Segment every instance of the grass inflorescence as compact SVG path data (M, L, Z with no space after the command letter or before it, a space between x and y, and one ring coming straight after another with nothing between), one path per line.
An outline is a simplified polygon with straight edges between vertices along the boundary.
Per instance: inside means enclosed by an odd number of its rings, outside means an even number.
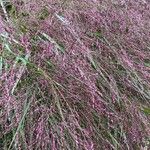
M130 0L126 1L122 0L90 0L79 1L69 0L14 0L10 1L0 0L0 149L9 150L104 150L148 150L150 147L150 50L150 15L149 17L150 3L146 0L140 1Z

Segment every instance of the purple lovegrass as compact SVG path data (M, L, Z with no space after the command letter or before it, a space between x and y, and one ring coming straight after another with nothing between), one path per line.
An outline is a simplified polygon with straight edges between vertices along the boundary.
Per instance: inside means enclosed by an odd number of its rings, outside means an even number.
M150 18L149 12L150 8L150 2L147 0L138 1L130 0L93 0L89 1L85 0L80 1L66 0L41 0L20 1L16 0L8 1L1 0L0 15L0 149L16 149L67 150L98 150L121 149L125 150L134 149L149 149L150 145L150 115L150 107L149 103L150 97Z

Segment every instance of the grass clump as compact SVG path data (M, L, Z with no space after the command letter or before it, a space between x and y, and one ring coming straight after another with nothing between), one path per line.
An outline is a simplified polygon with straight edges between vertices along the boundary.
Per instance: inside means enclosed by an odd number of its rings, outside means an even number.
M85 0L80 2L71 0L63 1L41 0L19 1L15 0L9 1L0 0L0 101L0 149L51 150L131 150L139 150L143 149L148 150L150 147L150 102L150 72L149 68L150 64L149 38L149 15L150 3L147 1L143 2L133 1L114 1L107 0L100 2L98 0L92 1Z

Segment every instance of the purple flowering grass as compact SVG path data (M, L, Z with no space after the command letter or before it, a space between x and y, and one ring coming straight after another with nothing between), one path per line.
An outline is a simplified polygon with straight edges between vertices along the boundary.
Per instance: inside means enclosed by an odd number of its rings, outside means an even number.
M0 0L0 149L5 150L146 150L150 149L150 49L150 4L149 0L66 0L12 0L13 1Z

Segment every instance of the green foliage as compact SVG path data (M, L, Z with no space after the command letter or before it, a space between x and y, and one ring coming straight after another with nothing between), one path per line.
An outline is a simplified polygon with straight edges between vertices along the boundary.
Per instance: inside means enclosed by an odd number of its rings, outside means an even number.
M141 109L144 114L149 115L150 115L150 108L148 107L144 107Z
M43 8L45 9L42 9L40 13L39 12L38 16L40 20L45 20L49 15L50 14L47 8Z
M149 59L145 59L147 60L144 60L144 64L146 67L150 67L150 60Z

